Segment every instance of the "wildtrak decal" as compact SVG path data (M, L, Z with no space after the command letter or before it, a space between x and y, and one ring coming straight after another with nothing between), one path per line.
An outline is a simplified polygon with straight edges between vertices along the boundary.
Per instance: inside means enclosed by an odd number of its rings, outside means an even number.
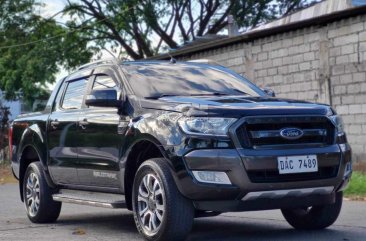
M93 171L93 176L95 177L108 178L117 180L117 174L115 173L104 172L98 171Z

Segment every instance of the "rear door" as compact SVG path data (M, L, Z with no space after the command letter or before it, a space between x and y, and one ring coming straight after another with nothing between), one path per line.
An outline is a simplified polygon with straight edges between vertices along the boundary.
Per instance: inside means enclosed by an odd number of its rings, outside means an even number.
M81 184L88 186L92 186L116 188L120 187L119 172L119 153L123 136L118 134L118 124L120 120L120 116L116 107L85 107L79 117L79 123L78 130L80 141L78 147L78 157L79 159L78 174ZM112 88L117 90L119 97L121 94L121 85L112 69L105 67L99 67L94 71L93 80L89 90L104 89Z
M53 110L49 117L48 124L48 133L49 161L48 166L53 180L58 184L78 184L79 182L76 168L78 164L77 149L79 140L78 133L78 121L87 85L90 75L76 74L75 78L69 77L63 84L56 98L53 108Z

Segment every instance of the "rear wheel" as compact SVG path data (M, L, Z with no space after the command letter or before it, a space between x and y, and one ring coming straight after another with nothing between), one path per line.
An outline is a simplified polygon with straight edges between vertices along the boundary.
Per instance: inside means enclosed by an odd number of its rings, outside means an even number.
M23 182L23 194L25 206L27 213L28 217L32 222L37 223L41 223L54 222L58 217L60 213L61 207L61 202L57 202L53 201L52 197L53 191L46 182L44 174L40 162L32 162L28 167L25 174Z
M192 226L194 215L194 210L192 202L181 195L176 186L174 180L164 159L150 159L142 164L139 168L134 179L133 190L133 198L132 196L134 217L138 231L143 235L145 239L153 241L174 240L184 240L189 233Z
M335 203L327 205L319 206L315 206L306 208L288 209L281 209L282 213L287 222L292 226L297 229L323 229L328 227L334 223L337 219L341 210L343 197L343 193L339 191L336 195L336 199Z

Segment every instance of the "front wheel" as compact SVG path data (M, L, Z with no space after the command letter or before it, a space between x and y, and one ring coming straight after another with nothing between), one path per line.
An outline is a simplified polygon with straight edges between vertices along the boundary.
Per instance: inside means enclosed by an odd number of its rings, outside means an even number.
M189 233L192 226L194 215L194 208L192 202L181 195L177 188L168 166L165 160L156 158L157 159L151 159L143 163L139 168L134 179L132 199L133 205L134 218L138 231L143 235L145 239L152 241L180 240L184 240Z
M282 213L287 222L292 226L297 229L323 229L328 227L334 223L337 219L341 210L343 197L343 193L339 191L336 195L336 199L335 203L327 205L293 209L281 209Z
M56 221L60 213L61 209L61 202L57 202L53 201L52 197L53 191L48 185L45 178L40 162L33 162L27 167L25 175L23 181L23 194L26 211L29 218L32 222L37 223L43 223L52 222Z

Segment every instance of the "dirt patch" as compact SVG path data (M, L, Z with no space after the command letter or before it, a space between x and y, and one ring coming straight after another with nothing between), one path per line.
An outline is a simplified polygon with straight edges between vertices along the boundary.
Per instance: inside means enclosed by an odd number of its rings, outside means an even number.
M12 173L11 168L10 166L2 166L1 164L0 169L0 185L2 185L8 183L16 183L17 181L14 177Z
M362 196L352 196L344 198L344 200L349 201L366 201L366 197Z

